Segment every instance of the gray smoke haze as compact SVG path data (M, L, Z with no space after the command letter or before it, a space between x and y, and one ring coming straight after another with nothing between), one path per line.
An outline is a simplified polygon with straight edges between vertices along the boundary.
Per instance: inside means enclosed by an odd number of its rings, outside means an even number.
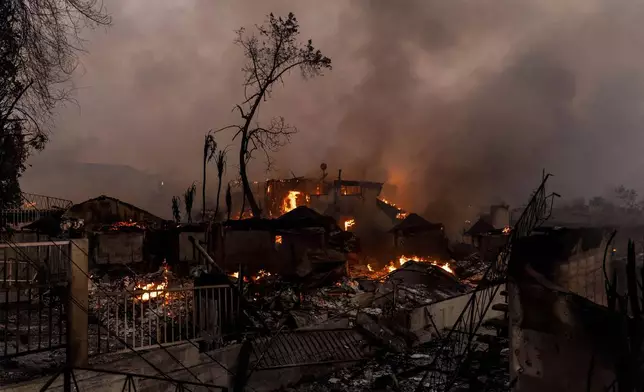
M305 82L293 73L262 109L262 116L283 115L301 130L277 156L277 170L270 176L317 174L320 162L326 162L333 177L341 167L343 176L385 181L398 187L394 199L406 208L424 213L431 220L453 223L462 220L467 206L499 201L520 205L539 182L542 167L555 174L550 188L568 197L597 195L620 183L642 190L639 174L644 166L642 123L644 96L644 40L643 9L637 2L589 0L470 1L414 0L364 0L348 2L280 1L149 0L145 1L105 0L115 24L110 29L91 32L75 82L80 109L72 105L61 110L51 145L35 162L25 178L33 185L41 165L54 166L58 160L123 164L154 174L183 188L200 178L200 152L204 132L239 120L231 110L241 96L241 51L233 45L234 29L262 22L267 13L283 14L292 10L301 22L303 40L309 37L333 62L333 70L320 78ZM252 163L252 176L259 181L267 176L261 159ZM148 188L132 186L132 194L149 192ZM65 192L50 187L46 193L54 196ZM220 145L231 143L221 134Z

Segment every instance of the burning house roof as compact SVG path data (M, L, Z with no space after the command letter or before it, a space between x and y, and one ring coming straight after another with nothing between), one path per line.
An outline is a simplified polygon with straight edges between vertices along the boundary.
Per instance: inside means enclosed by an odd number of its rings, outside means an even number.
M377 202L377 207L381 210L393 221L399 218L402 211L401 209L395 206L380 199L377 199L376 204Z
M432 223L423 218L417 214L411 213L401 222L392 228L390 232L402 231L405 232L424 231L439 230L443 230L443 225L439 223Z

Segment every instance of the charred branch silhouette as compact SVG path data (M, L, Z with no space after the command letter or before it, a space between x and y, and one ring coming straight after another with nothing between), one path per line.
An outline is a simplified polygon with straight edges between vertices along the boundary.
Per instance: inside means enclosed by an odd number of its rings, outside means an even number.
M48 138L48 128L56 105L69 99L69 89L64 88L77 64L77 52L83 49L80 32L83 27L109 24L110 20L97 0L76 0L34 1L17 0L0 2L0 203L4 206L11 206L20 201L18 179L25 168L24 163L31 152L43 150Z
M283 117L274 117L267 126L260 126L256 120L261 102L269 98L275 83L283 81L284 76L294 69L299 69L304 79L321 75L325 69L331 69L331 60L313 47L311 39L304 43L297 41L300 33L299 24L293 13L289 13L286 18L276 17L271 13L265 24L256 26L254 33L248 33L244 28L238 29L235 43L243 49L246 62L242 69L244 76L244 101L235 106L241 117L241 124L223 128L237 130L233 138L240 138L239 165L244 200L247 200L254 216L258 218L261 214L261 209L253 195L247 175L247 167L254 154L259 151L265 155L268 168L273 164L270 153L289 143L291 135L297 132L296 128L288 124Z

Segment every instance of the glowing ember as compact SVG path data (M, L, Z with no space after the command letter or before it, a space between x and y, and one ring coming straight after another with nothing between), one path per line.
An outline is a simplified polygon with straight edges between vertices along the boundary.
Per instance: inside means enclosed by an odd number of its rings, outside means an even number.
M127 221L116 222L111 225L110 230L117 230L121 228L128 227L137 227L141 228L140 224L137 222L135 222L131 219Z
M277 245L278 244L282 244L283 240L282 236L280 235L276 235L275 237L275 241L273 242Z
M260 280L271 276L270 272L268 272L264 270L259 270L256 276L253 276L252 279L254 281L258 281Z
M291 211L297 207L297 197L302 193L298 191L289 191L288 195L285 197L283 202L282 209L284 213Z
M502 230L503 234L509 234L511 232L511 228L510 227L506 227Z
M382 197L380 197L379 200L386 204L390 205L391 206L396 207L396 204L392 202L391 202L386 199Z
M168 275L169 268L166 262L164 260L163 267L163 275L164 281L160 283L150 283L143 285L139 284L135 287L135 291L146 291L140 295L134 298L139 301L144 302L148 301L154 298L164 298L167 302L170 293L166 291L168 287Z
M36 202L25 201L22 206L23 209L31 209L36 208Z
M251 210L247 210L242 213L241 215L238 211L237 213L232 215L231 219L235 220L239 220L248 219L253 217L252 211Z
M408 212L405 212L401 210L401 211L397 213L396 218L402 220L406 218L409 214Z
M396 208L399 210L396 216L396 219L403 220L409 215L410 214L399 207L394 203L380 196L379 200L384 203L391 206Z
M420 263L429 263L433 265L438 266L449 273L454 274L453 270L451 268L448 263L441 265L437 261L417 256L409 256L401 255L398 260L400 266L404 265L407 261L414 261Z
M344 222L344 227L345 231L349 231L349 229L355 225L355 220L353 219L348 219L348 220Z

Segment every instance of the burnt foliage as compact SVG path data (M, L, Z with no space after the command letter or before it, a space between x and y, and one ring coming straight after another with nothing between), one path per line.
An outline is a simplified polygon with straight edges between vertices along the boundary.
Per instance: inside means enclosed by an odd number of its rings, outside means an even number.
M259 111L260 104L269 97L275 84L283 81L284 77L293 70L299 70L303 78L308 78L321 75L325 69L331 69L331 60L314 47L311 40L302 43L298 39L300 32L299 22L292 12L285 17L277 17L272 14L269 15L265 24L257 26L254 31L250 32L243 28L237 31L236 44L243 50L246 61L242 69L244 76L244 101L234 106L241 116L241 123L220 129L237 129L233 139L240 138L239 162L240 174L245 198L248 202L255 217L261 216L261 210L252 193L246 171L247 166L256 151L265 155L267 166L270 168L272 162L270 154L289 142L292 135L297 132L296 128L286 122L283 117L274 117L264 126L259 125L256 118Z
M0 2L0 207L15 207L20 201L20 190L18 179L25 168L25 161L31 152L43 149L48 137L49 122L58 103L70 99L63 83L68 81L76 65L77 59L76 55L82 43L78 33L86 25L107 24L111 22L96 0L74 0L40 1L12 0Z

